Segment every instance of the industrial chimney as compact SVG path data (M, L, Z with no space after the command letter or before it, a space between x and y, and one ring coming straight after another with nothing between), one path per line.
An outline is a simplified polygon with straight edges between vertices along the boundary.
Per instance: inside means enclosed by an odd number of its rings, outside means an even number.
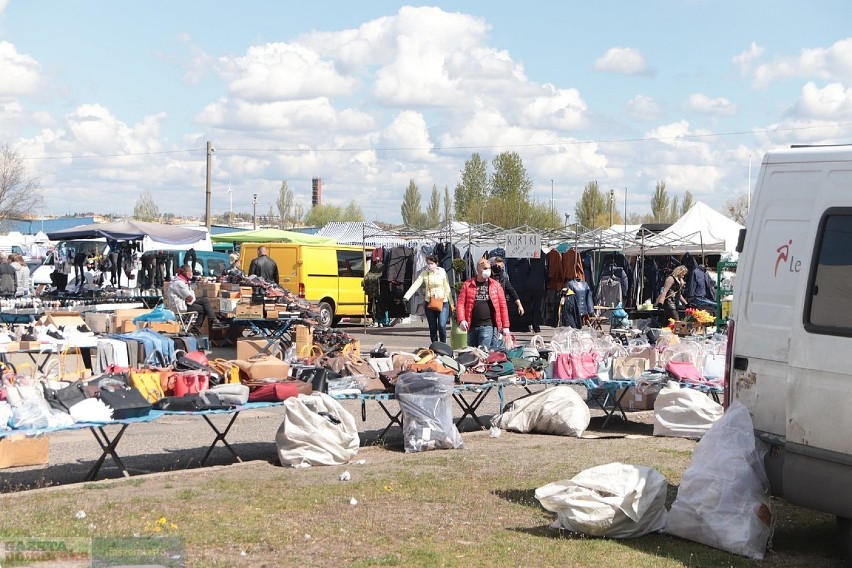
M322 178L314 177L316 178L312 178L312 207L322 204Z

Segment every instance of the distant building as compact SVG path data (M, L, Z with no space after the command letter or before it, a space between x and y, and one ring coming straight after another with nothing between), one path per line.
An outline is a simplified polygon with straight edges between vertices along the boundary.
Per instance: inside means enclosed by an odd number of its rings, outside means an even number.
M312 208L322 204L322 178L316 177L312 179Z

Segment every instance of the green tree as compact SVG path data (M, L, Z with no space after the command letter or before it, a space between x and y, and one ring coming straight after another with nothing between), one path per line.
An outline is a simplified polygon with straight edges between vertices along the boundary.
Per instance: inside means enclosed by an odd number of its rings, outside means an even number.
M343 221L356 222L360 222L364 220L364 216L362 211L360 207L353 198L347 206L343 213Z
M512 227L524 224L529 224L531 207L530 198L532 183L528 176L520 156L515 152L503 152L495 157L492 161L493 171L489 180L489 197L486 221L502 227Z
M135 204L133 212L133 218L140 221L155 222L159 220L160 216L158 207L150 192L146 188L143 192Z
M427 227L435 227L441 222L441 197L436 184L433 184L429 205L427 207L425 217Z
M453 203L450 192L449 186L445 185L444 191L443 210L443 222L449 222L452 218L452 211Z
M42 203L42 198L39 192L40 183L38 178L29 174L25 165L23 155L9 145L5 144L0 147L0 224L4 224L9 219L22 219L28 216L33 216Z
M683 199L681 206L681 211L680 216L682 216L695 204L694 198L691 192L687 190L684 194Z
M485 204L488 193L488 185L487 166L478 153L474 153L466 162L461 172L461 179L456 186L454 194L455 218L470 223L482 223Z
M403 223L409 228L418 229L423 228L425 223L425 218L421 208L421 198L419 189L413 179L411 179L406 189L401 207L401 211Z
M575 221L584 227L591 229L603 226L608 226L609 216L608 200L600 190L597 181L590 181L586 185L580 200L575 207Z
M665 181L659 181L656 185L654 194L651 201L651 213L655 223L661 223L666 222L669 211L669 197L667 194Z
M308 213L305 217L304 222L306 226L317 227L322 227L331 222L342 221L344 214L342 208L332 205L315 205Z
M282 181L280 186L279 193L276 204L280 221L280 228L285 229L290 228L296 225L299 220L295 218L294 193L288 186L287 181Z
M680 216L679 196L673 196L671 199L670 209L666 221L672 223L676 221Z

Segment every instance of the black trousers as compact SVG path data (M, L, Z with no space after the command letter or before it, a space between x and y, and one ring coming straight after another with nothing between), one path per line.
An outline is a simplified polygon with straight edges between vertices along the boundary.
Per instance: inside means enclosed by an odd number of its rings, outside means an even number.
M206 318L210 320L211 322L216 320L216 315L208 298L204 297L196 299L193 303L187 305L187 311L195 312L198 314L195 325L201 327L204 323Z

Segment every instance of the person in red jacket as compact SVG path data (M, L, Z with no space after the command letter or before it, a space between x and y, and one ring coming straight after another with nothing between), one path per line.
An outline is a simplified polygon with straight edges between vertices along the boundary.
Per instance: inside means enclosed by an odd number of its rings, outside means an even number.
M503 338L510 334L508 312L504 290L498 281L491 278L491 272L489 260L481 259L477 264L477 275L463 283L458 297L456 313L460 328L467 332L467 345L475 347L484 347L490 349L501 347L503 343Z

